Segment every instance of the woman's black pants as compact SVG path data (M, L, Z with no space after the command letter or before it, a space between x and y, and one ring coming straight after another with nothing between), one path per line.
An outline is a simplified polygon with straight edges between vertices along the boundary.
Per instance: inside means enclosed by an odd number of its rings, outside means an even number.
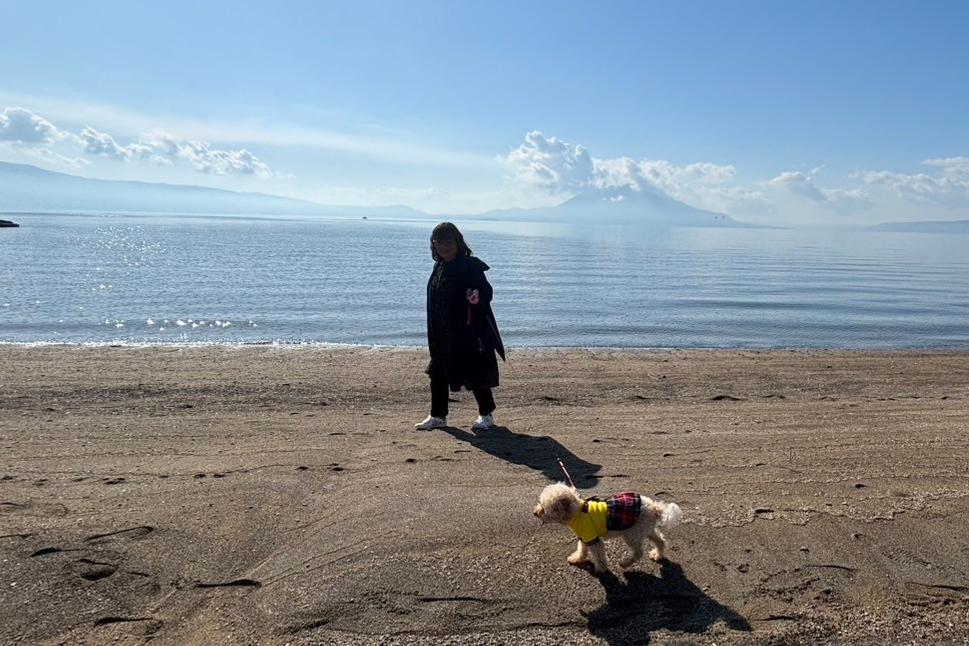
M448 415L449 391L448 379L444 376L431 376L431 391L432 397L431 416L443 418ZM496 406L490 387L472 391L477 402L479 414L483 416L490 414L495 410Z

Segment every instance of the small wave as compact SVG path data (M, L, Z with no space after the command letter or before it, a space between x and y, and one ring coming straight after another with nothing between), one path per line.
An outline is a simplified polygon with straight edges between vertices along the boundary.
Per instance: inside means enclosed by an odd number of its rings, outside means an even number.
M417 350L426 349L426 346L363 343L345 343L318 341L277 340L238 341L171 341L167 342L120 340L67 342L58 340L44 340L24 342L6 341L0 340L0 346L21 347L83 347L87 348L114 347L149 348L157 347L176 348L209 347L244 348L248 347L299 348L396 350Z

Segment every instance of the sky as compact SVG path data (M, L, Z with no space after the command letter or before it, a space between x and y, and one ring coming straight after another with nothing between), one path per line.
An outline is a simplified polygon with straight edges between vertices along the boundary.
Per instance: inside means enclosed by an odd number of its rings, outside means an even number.
M0 0L0 159L89 177L192 184L297 197L327 204L364 205L403 204L435 214L472 214L494 209L553 205L575 195L620 186L660 191L694 206L765 224L853 225L887 221L969 219L969 4L963 1L903 2L583 2L429 1L275 2L60 2Z

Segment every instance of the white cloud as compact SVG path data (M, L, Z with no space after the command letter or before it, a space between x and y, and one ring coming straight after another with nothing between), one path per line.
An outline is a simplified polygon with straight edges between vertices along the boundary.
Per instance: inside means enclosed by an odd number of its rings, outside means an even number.
M952 156L924 160L922 172L864 171L851 175L836 188L825 188L818 169L784 172L769 180L740 182L734 166L703 161L678 165L668 161L623 157L596 159L586 147L536 132L527 133L522 144L503 157L435 147L400 133L375 132L372 128L357 128L357 133L284 125L273 119L213 122L155 116L74 101L58 101L16 96L0 91L0 106L28 106L0 108L0 144L9 155L40 158L78 168L97 156L130 164L128 169L94 166L94 173L142 176L140 166L148 164L175 166L172 176L182 181L191 170L219 176L292 178L273 169L258 154L270 150L305 160L309 152L336 153L337 157L426 166L424 170L447 178L420 181L437 181L448 190L409 187L389 188L378 199L438 206L451 211L473 211L478 203L490 208L555 204L574 194L623 187L666 195L696 207L743 216L759 214L762 221L797 220L823 222L834 213L854 213L863 218L950 216L969 207L969 156ZM361 180L359 202L374 201L375 174ZM504 169L514 183L475 192L490 176L497 180ZM309 179L304 185L278 181L278 185L306 193L318 190ZM452 181L450 173L459 166L465 174L460 182ZM111 124L109 131L101 131L102 124Z
M908 174L885 171L866 171L852 174L853 177L862 179L866 184L885 187L904 199L922 203L930 202L953 206L965 207L969 198L969 157L955 157L924 160L924 165L940 169L936 175L922 173Z
M969 157L959 156L958 157L931 159L923 161L925 165L941 167L949 172L964 173L969 172Z
M29 110L18 107L9 107L0 112L0 141L7 141L25 144L48 144L67 137L67 133L60 130L50 122Z
M246 149L226 150L215 148L207 141L187 140L165 133L157 133L124 145L119 144L110 134L86 126L77 138L83 145L83 151L90 155L104 156L123 162L146 160L158 165L172 166L180 159L186 159L199 172L220 175L256 175L262 177L271 177L275 174L264 162Z
M616 187L628 187L638 191L665 192L660 183L667 179L664 175L665 169L651 165L647 167L641 166L639 162L627 157L611 159L595 159L595 169L594 174L590 181L590 185L595 189L606 189Z
M521 184L543 190L553 194L576 193L593 184L595 172L593 162L587 151L581 145L573 146L554 137L546 138L540 131L533 131L526 134L524 143L507 155L507 161L514 170L516 177Z
M514 184L525 191L539 191L560 197L615 188L631 188L636 191L662 194L698 207L715 210L763 211L766 207L765 196L759 191L728 185L737 174L733 166L702 162L679 166L663 160L636 160L626 157L607 159L593 158L583 146L570 144L555 137L546 138L539 130L526 134L524 143L509 153L505 160L513 175Z
M525 193L538 191L560 198L571 195L621 188L664 195L696 207L740 215L765 215L783 210L819 218L832 213L845 214L861 211L873 206L871 196L860 187L828 188L817 185L816 178L822 167L805 172L795 171L784 172L768 181L746 186L735 184L736 170L734 166L705 162L677 165L665 160L635 159L624 157L605 159L595 158L583 147L535 131L527 134L524 143L510 153L505 160L513 175L514 184ZM941 160L930 160L951 175L969 168L969 158L953 158Z
M678 193L678 199L702 208L737 215L759 214L764 215L770 214L776 209L767 196L763 191L741 186L716 186L708 187L702 186L696 188L692 199L688 194L688 186Z
M868 208L873 205L868 193L859 188L845 189L828 189L817 186L813 178L822 169L818 168L807 174L797 171L783 172L766 183L769 187L788 191L793 194L830 208L840 214L844 214Z
M167 134L156 134L150 140L153 146L169 159L180 157L189 160L196 170L205 173L223 175L254 175L271 178L274 174L267 165L247 149L231 150L214 149L209 142L194 140L183 140Z
M705 162L695 163L684 166L677 166L665 160L635 160L625 157L614 159L594 159L596 174L594 185L598 188L603 188L628 186L641 191L657 191L681 199L684 194L702 192L706 189L723 185L732 180L735 174L734 166L724 166Z
M864 190L857 188L851 189L823 189L829 203L834 209L840 213L848 213L871 208L874 204L869 194Z
M138 159L150 159L153 151L150 146L137 142L124 146L119 145L111 135L96 130L87 125L80 134L80 138L84 145L84 151L89 154L106 156L123 161L128 161Z
M814 184L811 178L798 171L792 172L784 172L769 181L768 184L771 186L785 189L800 196L816 201L823 202L827 200L827 196Z
M0 90L0 104L18 103L28 105L63 124L78 128L85 123L112 124L113 136L135 138L143 133L156 131L175 132L185 139L205 141L230 148L261 146L296 148L337 153L401 164L484 169L497 172L498 163L494 156L442 148L401 133L388 137L384 131L376 134L363 127L363 133L278 124L276 119L268 123L262 118L237 121L212 121L145 114L108 105L90 103L80 99L63 100L40 96L12 93Z
M732 179L735 173L734 167L702 162L679 167L663 160L647 160L637 161L627 157L608 159L592 158L584 146L571 144L554 137L546 138L540 131L532 131L526 135L524 143L509 153L505 161L510 165L517 181L523 186L541 189L554 194L568 194L590 189L601 189L613 187L629 187L639 190L657 190L668 192L688 183L711 185L722 184Z

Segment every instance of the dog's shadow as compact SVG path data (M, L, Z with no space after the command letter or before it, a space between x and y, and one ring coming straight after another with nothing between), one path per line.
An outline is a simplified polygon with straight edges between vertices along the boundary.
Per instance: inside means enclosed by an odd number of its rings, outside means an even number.
M578 457L553 438L546 436L534 436L515 433L503 426L496 426L474 433L450 426L440 429L452 436L496 457L515 464L520 464L542 472L549 481L565 481L565 477L558 462L559 458L571 476L577 488L582 489L594 487L598 481L597 473L601 469L601 465L589 462Z
M634 571L626 572L622 580L611 572L598 577L606 593L606 600L600 608L584 614L590 632L612 645L648 644L651 633L659 629L696 634L704 633L715 623L722 621L731 629L741 631L753 630L748 621L732 609L714 600L688 579L678 564L663 559L660 563L660 576Z

